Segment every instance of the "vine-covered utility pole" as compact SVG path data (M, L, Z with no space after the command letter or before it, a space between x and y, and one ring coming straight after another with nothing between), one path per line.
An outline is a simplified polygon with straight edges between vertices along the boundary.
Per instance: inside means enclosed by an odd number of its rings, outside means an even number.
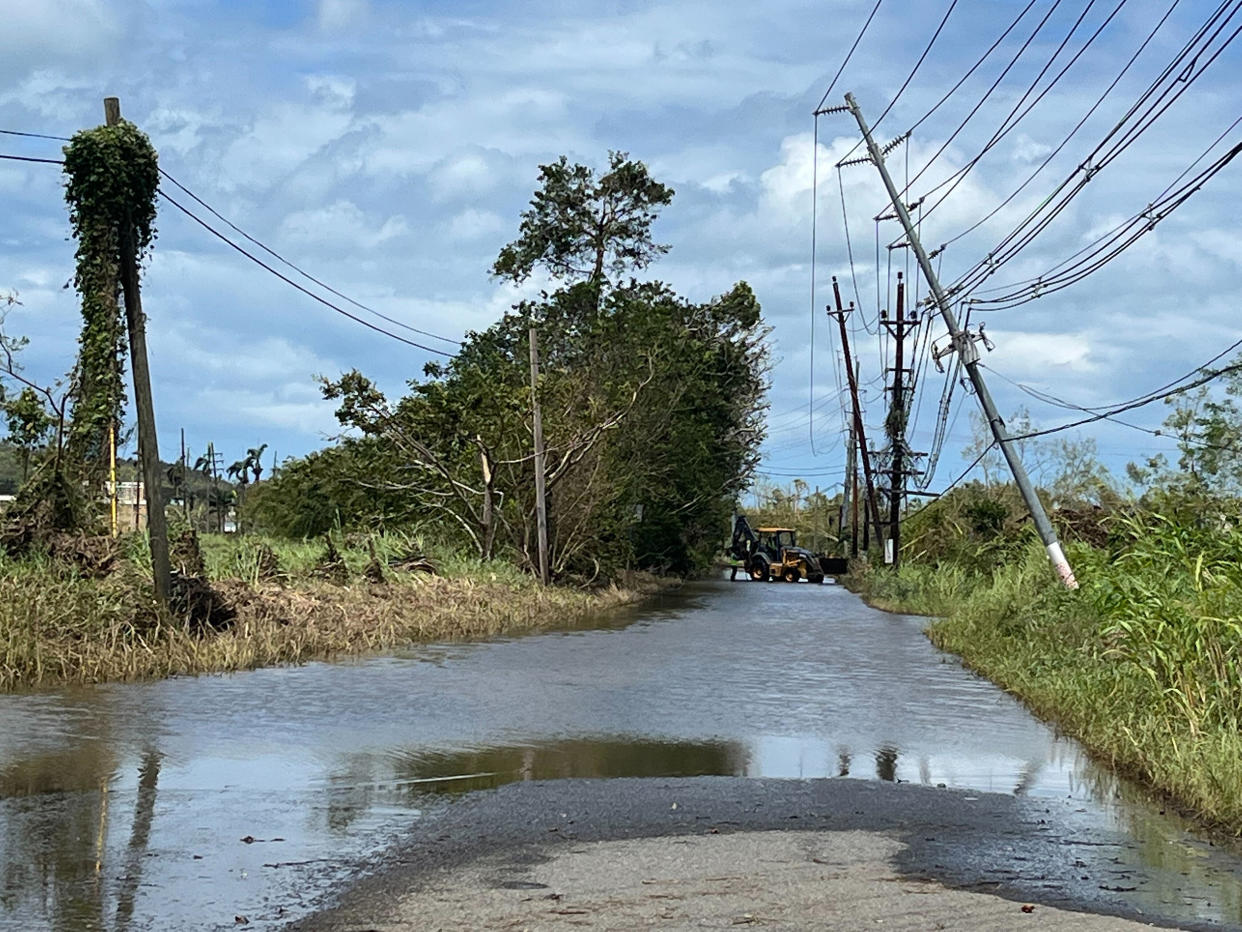
M137 251L132 218L127 211L122 214L118 231L120 262L120 277L126 315L138 424L138 448L146 487L147 519L155 592L160 604L167 607L171 594L171 573L167 527L145 336L145 319L141 303ZM104 99L105 121L107 126L117 126L121 121L119 98L109 97Z
M960 328L952 308L918 236L905 204L886 167L883 152L876 143L859 107L852 94L846 93L846 108L854 116L865 141L870 157L880 174L894 209L931 291L933 299L949 331L953 347L966 370L996 442L1000 447L1033 519L1053 566L1067 588L1076 589L1078 585L1049 519L1023 466L979 369L979 355L974 336Z

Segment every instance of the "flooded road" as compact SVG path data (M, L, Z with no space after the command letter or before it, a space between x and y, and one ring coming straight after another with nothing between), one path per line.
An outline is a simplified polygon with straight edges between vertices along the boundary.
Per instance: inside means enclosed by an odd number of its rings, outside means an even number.
M1071 801L1082 828L1124 832L1142 860L1179 879L1134 890L1134 901L1175 917L1242 926L1242 862L1191 836L1184 825L1092 765L1072 742L1058 738L1009 697L932 648L921 634L922 619L879 613L838 587L719 581L701 583L596 625L483 643L423 646L366 660L0 698L0 929L230 929L243 917L251 928L274 928L306 914L428 815L457 805L462 792L519 781L571 777L671 777L709 775L781 778L846 777Z

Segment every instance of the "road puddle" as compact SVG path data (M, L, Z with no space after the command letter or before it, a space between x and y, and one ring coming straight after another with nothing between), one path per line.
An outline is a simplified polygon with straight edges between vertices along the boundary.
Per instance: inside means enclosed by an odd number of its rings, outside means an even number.
M431 645L356 661L0 698L0 929L209 929L273 927L303 915L362 870L428 810L453 805L460 794L521 780L717 775L885 780L1079 802L1085 831L1092 825L1120 828L1139 843L1142 856L1186 878L1181 888L1144 892L1186 916L1242 924L1242 869L1137 793L1098 768L1009 697L929 647L918 619L875 612L839 587L718 581L690 586L655 606L624 613L598 625L481 643Z

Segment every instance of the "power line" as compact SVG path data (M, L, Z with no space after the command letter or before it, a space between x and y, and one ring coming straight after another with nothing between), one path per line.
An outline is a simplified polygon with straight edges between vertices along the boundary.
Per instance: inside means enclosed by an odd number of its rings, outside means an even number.
M1043 29L1062 0L1055 0L1034 29L1001 72L963 119L938 149L908 183L914 185L930 168L979 111L1034 41L1036 37Z
M1152 403L1156 401L1184 393L1230 373L1242 370L1242 363L1235 363L1209 373L1189 383L1167 391L1155 393L1149 396L1095 415L1057 426L1013 436L1011 439L1015 441L1030 439L1057 433L1102 420L1110 419L1117 415Z
M1074 260L1093 250L1097 246L1132 223L1138 214L1131 217L1115 226L1052 267L1040 276L986 289L973 288L971 293L992 294L1008 291L1038 282L1072 264ZM1155 201L1160 201L1205 158L1211 153L1230 132L1242 122L1242 117L1238 117L1208 145L1199 156L1156 197ZM987 312L997 310L978 306L982 302L972 299L975 309Z
M953 96L978 68L982 66L987 59L1033 7L1037 0L1030 0L1018 15L976 62L940 100L911 126L907 134L912 134L920 125L928 119L946 102Z
M0 159L24 162L63 165L63 160L33 157L27 156L0 153Z
M1050 273L1035 279L1033 284L985 301L973 301L982 310L996 311L1016 307L1070 286L1094 273L1120 255L1140 239L1155 229L1159 223L1188 201L1214 176L1224 170L1242 151L1242 142L1239 142L1193 179L1173 192L1152 203L1097 241L1087 256L1054 276Z
M0 129L0 134L9 136L31 138L61 141L71 141L69 137L28 132Z
M997 445L994 439L987 447L982 450L966 469L945 488L939 493L937 498L923 508L911 513L907 513L906 517L902 519L902 523L916 515L924 513L941 501L973 471L992 450Z
M1125 65L1091 107L1065 137L1044 159L1028 177L992 210L969 227L946 241L941 249L956 242L975 230L991 219L1018 196L1059 154L1103 103L1127 73L1160 30L1182 0L1174 0L1169 7Z
M457 346L461 346L461 341L446 337L411 325L383 313L356 300L334 288L289 260L238 226L161 167L159 171L162 176L209 213L245 239L300 275L344 301L389 323L415 333ZM0 134L17 137L32 138L60 141L73 141L68 137L22 131L0 129ZM3 159L64 165L63 160L47 159L14 155L0 155Z
M160 187L159 193L164 199L220 240L253 262L302 293L340 314L368 328L407 345L435 354L451 358L453 354L408 339L376 325L344 309L311 291L282 273L232 240L181 204Z
M1198 30L1115 125L1096 146L1035 210L1023 220L984 257L959 278L949 289L950 293L971 291L1038 237L1096 175L1131 145L1198 79L1242 30L1238 28L1213 51L1212 46L1242 6L1237 3L1221 23L1217 24L1230 2L1226 0ZM1210 56L1201 66L1198 59L1209 52Z
M876 14L883 0L878 0L875 4L854 41L816 108L816 116L821 109L848 64Z
M925 48L903 83L884 110L873 124L874 131L891 111L910 84L923 64L941 33L957 4L957 0L951 0L949 6ZM859 141L843 156L843 160L848 160L857 149L863 144Z
M284 257L222 215L214 208L160 167L160 174L203 208L244 238L286 266L344 301L389 323L418 334L460 346L461 342L408 324L380 312L344 294L317 278Z
M1086 17L1095 0L1089 0L1082 12L1053 54L1027 90L1014 106L980 153L969 161L964 167L934 188L925 197L948 184L950 188L926 210L927 217L949 197L984 156L1019 125L1074 65L1126 4L1129 0L1120 0L1104 20L1063 67L1021 113L1018 112L1060 55Z

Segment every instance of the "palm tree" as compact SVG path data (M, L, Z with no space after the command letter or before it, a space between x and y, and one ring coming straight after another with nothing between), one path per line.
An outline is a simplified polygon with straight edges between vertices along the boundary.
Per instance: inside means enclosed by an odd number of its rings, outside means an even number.
M263 444L256 448L248 448L247 455L245 461L246 468L253 472L254 476L254 482L259 483L263 469L261 462L262 453L267 449L268 444Z

